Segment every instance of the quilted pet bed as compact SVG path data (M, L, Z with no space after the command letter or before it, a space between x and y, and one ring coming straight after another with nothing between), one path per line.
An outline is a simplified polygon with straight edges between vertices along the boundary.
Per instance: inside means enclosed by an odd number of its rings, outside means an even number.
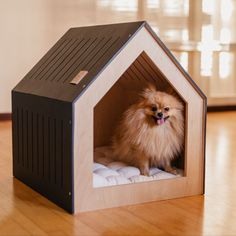
M95 161L93 165L93 187L97 187L112 186L117 185L134 183L146 181L158 180L165 179L176 178L177 176L166 172L161 170L157 168L150 168L150 176L145 176L140 174L140 170L136 167L130 166L122 162L113 161L110 157L111 157L111 149L108 147L100 147L95 149L94 158Z

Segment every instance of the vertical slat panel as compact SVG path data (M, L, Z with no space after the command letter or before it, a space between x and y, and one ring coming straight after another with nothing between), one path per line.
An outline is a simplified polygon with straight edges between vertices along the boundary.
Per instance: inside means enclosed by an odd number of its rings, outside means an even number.
M16 150L17 156L17 161L19 165L20 161L20 142L19 144L20 140L20 134L19 129L20 129L19 125L20 127L19 121L20 117L19 119L19 109L17 106L16 113L16 140L15 142L17 146Z
M38 177L39 175L39 157L40 159L39 154L39 115L37 112L36 117L36 168L37 172L36 170Z
M18 132L19 136L18 142L19 144L19 162L22 166L23 152L23 142L22 135L23 137L22 122L22 108L19 108L18 111L19 111L18 113L19 117L18 115L18 120L19 134Z
M41 141L42 145L42 175L44 179L45 176L45 137L46 139L45 134L45 128L44 130L45 126L45 117L46 116L42 115L42 124L41 128L42 132L42 143Z
M61 185L61 153L62 149L61 144L61 123L59 119L56 119L56 150L55 161L56 181L57 186L60 187Z
M51 120L51 125L50 123L51 127L50 126L51 134L51 144L50 163L51 180L51 183L56 184L56 164L55 166L56 158L56 119L54 118L52 119Z
M31 95L19 94L15 94L14 103L12 108L13 114L13 172L14 176L47 197L72 212L72 197L68 192L72 192L72 163L71 137L72 133L71 126L65 126L71 120L72 112L70 104L51 100Z
M23 131L24 141L23 145L24 155L24 162L25 166L28 170L29 167L29 163L28 150L28 139L29 141L28 134L28 110L24 110L23 113Z
M43 147L44 145L43 154L44 158L43 165L43 175L46 181L49 181L49 167L48 165L49 161L48 161L50 156L49 155L49 136L48 121L48 117L46 116L44 116L43 123L43 128L42 126L43 132Z
M47 162L45 162L45 164L47 167L47 174L49 183L53 182L50 180L52 179L51 166L52 150L52 130L51 121L50 117L48 117L47 122L47 141L48 149L45 149L45 150L47 153Z
M61 151L60 142L61 138L60 123L57 118L56 120L55 118L54 122L55 132L55 142L56 140L55 147L55 154L54 158L55 167L54 165L55 171L55 184L59 186L60 186L60 174L61 170L60 161Z
M22 142L21 146L22 150L21 157L21 163L24 168L25 161L24 158L25 160L25 155L24 148L25 148L24 144L25 140L24 137L25 139L24 134L24 111L22 107L21 110L21 119L20 123L21 129L21 142Z
M28 120L27 124L28 130L28 148L27 146L28 154L28 163L29 169L32 173L33 153L33 128L32 130L33 122L33 112L28 112Z
M64 178L64 172L63 168L64 164L64 123L62 119L60 122L60 134L61 132L60 139L60 144L59 144L61 149L60 151L60 155L61 159L60 161L61 177L60 175L61 179L60 177L61 188L63 188Z
M42 179L44 174L44 168L43 170L44 166L43 167L44 159L44 148L43 137L44 139L43 134L43 115L39 113L38 116L38 143L37 141L38 147L38 174Z
M35 176L38 172L38 156L37 151L38 153L37 138L37 130L38 132L37 123L37 114L35 113L33 113L33 118L32 133L32 137L33 143L32 148L33 146L32 154L33 152L32 159L32 171Z
M49 155L48 164L49 168L48 173L50 183L54 183L54 179L53 178L54 174L54 170L53 168L54 164L53 160L54 152L54 143L53 136L54 138L53 132L54 134L53 129L53 121L50 116L48 120L49 132L49 134L48 132L49 136L49 149L48 151Z

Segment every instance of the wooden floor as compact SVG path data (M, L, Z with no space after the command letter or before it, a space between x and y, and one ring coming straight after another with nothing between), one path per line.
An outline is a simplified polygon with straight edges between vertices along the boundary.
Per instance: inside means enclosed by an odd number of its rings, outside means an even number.
M206 186L206 195L151 203L119 208L86 213L81 214L74 216L68 214L52 203L12 177L11 130L11 122L0 122L0 235L113 235L188 235L236 235L236 112L228 112L226 113L212 113L208 114L207 136Z

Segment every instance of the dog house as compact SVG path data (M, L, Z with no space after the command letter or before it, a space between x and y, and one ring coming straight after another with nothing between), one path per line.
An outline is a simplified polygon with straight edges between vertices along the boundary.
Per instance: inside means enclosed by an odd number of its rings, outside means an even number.
M195 195L204 193L205 132L206 118L206 97L180 65L146 22L134 22L128 23L72 28L59 40L19 83L12 91L13 137L13 175L18 179L66 210L72 213L173 198ZM109 145L112 133L122 113L128 106L136 101L137 95L145 86L146 82L153 82L161 91L170 90L184 103L185 131L184 152L179 165L183 170L183 176L175 178L105 187L94 188L92 171L93 167L94 149L100 146Z

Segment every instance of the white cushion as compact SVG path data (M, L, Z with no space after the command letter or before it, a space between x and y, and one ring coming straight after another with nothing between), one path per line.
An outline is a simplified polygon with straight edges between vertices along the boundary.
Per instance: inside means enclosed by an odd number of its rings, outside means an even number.
M125 163L116 161L113 161L111 155L112 155L111 148L107 147L100 147L95 149L95 161L93 167L93 186L96 187L112 186L117 185L142 182L165 179L176 178L177 176L166 172L161 170L157 168L150 168L150 173L149 171L150 176L145 176L140 174L140 171L137 167L129 166Z

